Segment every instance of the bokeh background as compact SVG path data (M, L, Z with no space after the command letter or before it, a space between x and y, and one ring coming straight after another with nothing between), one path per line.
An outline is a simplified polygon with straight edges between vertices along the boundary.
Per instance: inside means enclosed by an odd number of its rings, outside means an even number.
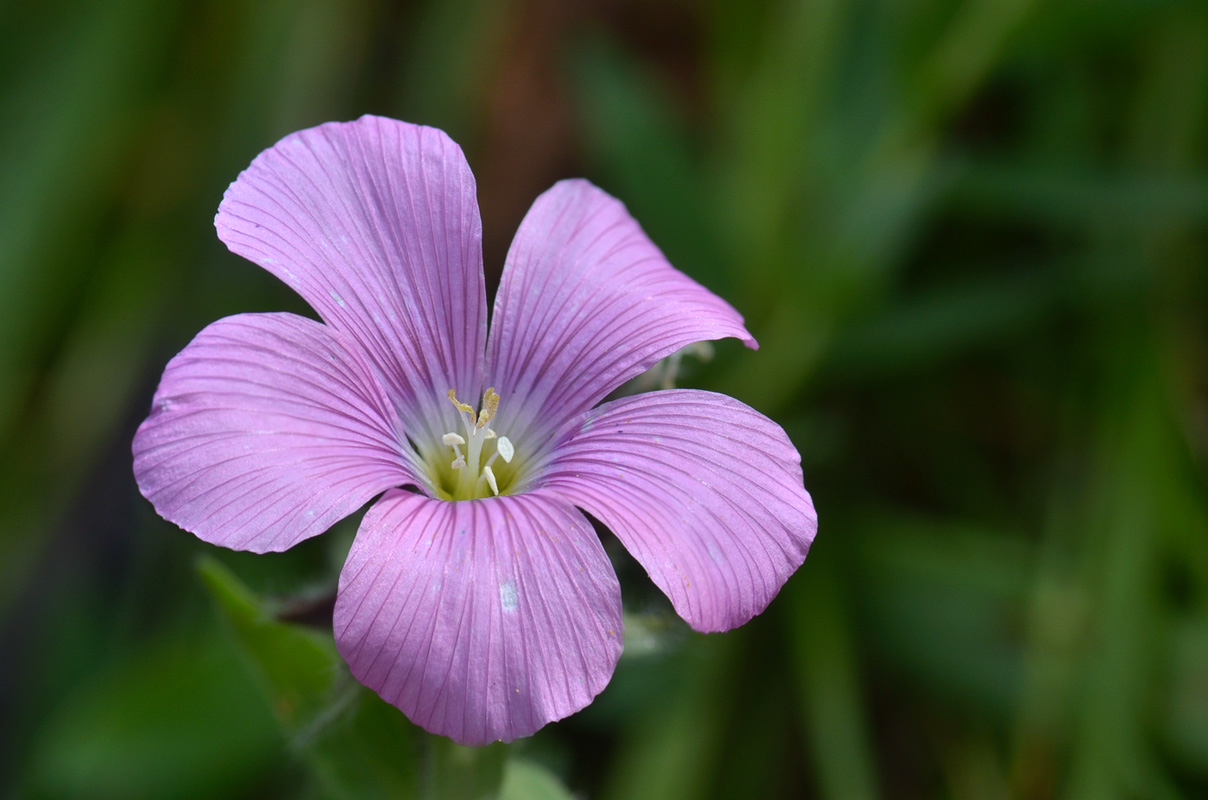
M526 798L1197 798L1208 789L1208 7L1192 0L751 0L694 4L686 0L53 0L0 5L0 792L19 798L491 797ZM490 292L514 229L533 198L556 179L581 174L623 199L674 264L733 302L763 346L756 354L722 342L709 363L686 359L680 385L727 391L780 421L797 444L822 523L812 555L764 616L728 635L692 634L615 543L628 615L627 649L611 685L591 708L514 746L465 751L423 734L349 678L330 643L330 597L357 518L285 555L249 556L206 546L155 516L131 478L130 442L167 360L210 320L242 311L307 310L271 276L225 251L210 223L224 188L258 152L295 129L372 112L442 127L463 145L478 179Z

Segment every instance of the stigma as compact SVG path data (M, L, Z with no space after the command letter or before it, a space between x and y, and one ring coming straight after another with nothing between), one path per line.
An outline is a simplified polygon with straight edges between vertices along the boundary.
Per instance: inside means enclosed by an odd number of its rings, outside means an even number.
M459 400L454 389L448 389L448 399L457 408L464 430L446 432L441 438L441 444L452 449L452 458L449 464L455 475L453 499L469 499L486 496L487 489L494 496L499 496L499 480L492 466L501 458L506 465L511 463L515 454L514 446L506 436L498 436L489 425L498 412L500 397L493 387L487 389L483 396L480 408L476 411L473 406ZM493 439L495 444L488 457L484 452L484 445Z

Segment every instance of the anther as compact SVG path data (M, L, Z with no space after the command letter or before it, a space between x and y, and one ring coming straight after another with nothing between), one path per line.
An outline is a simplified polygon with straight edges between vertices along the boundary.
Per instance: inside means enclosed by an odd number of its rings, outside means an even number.
M469 415L470 420L470 424L475 424L476 418L474 409L469 405L457 400L454 389L450 388L448 392L448 398L458 409L460 411Z
M448 446L466 445L466 441L463 437L456 433L451 432L443 435L442 438L442 443Z
M499 437L496 445L498 454L502 457L505 462L510 463L514 456L514 447L508 438L508 436Z
M483 399L482 411L476 424L478 428L483 428L494 416L498 408L500 397L495 391L493 387L486 389Z
M492 469L488 466L484 466L482 472L495 496L499 495L498 485Z

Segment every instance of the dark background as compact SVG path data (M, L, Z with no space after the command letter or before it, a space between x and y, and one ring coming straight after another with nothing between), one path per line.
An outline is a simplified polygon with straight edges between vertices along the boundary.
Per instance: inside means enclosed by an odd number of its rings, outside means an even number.
M1208 5L1188 0L767 0L694 4L685 0L452 0L445 2L57 0L0 5L0 791L31 798L366 797L493 792L503 769L506 797L675 798L1188 798L1208 796L1208 225ZM210 224L223 190L259 151L292 130L370 112L440 126L463 146L478 180L490 292L514 229L533 198L556 179L581 174L623 199L673 263L735 304L763 348L720 343L711 363L692 363L680 384L727 391L780 421L797 445L822 524L809 560L763 616L729 635L690 633L634 563L614 547L628 611L627 649L612 684L588 710L510 748L464 751L422 734L347 678L323 614L358 518L281 556L253 556L212 549L156 517L132 481L130 442L167 360L212 319L242 311L307 310L269 275L225 251Z

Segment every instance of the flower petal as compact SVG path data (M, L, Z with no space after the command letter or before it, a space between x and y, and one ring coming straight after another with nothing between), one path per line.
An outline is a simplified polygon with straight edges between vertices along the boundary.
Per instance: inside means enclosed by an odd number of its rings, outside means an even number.
M247 314L224 318L208 326L168 364L154 399L152 413L139 428L133 443L135 473L140 489L160 515L213 544L256 552L281 551L322 532L387 488L419 482L400 446L392 409L368 362L345 337L321 324L292 314Z
M459 147L440 130L367 115L352 123L330 123L292 134L259 155L226 191L215 221L219 235L232 251L253 261L289 284L332 326L356 338L379 369L409 432L427 431L433 441L457 421L444 393L452 387L461 396L475 398L480 393L486 332L486 311L481 249L481 228L474 179Z
M728 304L671 266L619 201L584 180L561 181L537 199L523 221L510 248L495 306L487 358L489 379L503 397L497 427L518 443L528 430L541 426L548 432L594 405L616 387L680 348L697 341L736 336L753 349L757 343L743 327L741 316Z
M458 502L441 501L406 492L391 491L368 512L341 575L334 624L338 647L355 676L425 729L470 746L525 736L586 706L607 685L621 651L622 627L619 585L591 524L579 511L556 498L527 495Z
M771 420L730 397L698 391L672 389L613 401L585 414L567 441L560 443L532 485L559 493L607 524L671 600L678 614L699 631L722 631L741 625L763 610L805 558L817 526L813 503L803 486L799 455L782 429Z

